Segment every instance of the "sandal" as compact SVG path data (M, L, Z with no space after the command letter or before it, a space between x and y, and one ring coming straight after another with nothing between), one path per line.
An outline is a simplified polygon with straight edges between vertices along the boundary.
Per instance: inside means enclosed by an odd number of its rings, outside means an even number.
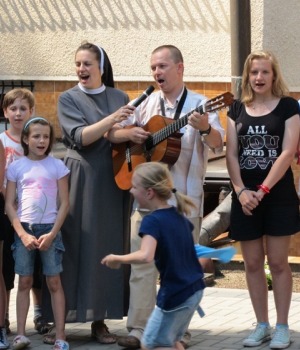
M53 324L51 328L50 326L48 333L44 334L43 337L43 343L51 345L54 345L56 340L56 333L55 324Z
M113 334L110 333L108 328L104 322L105 321L99 320L101 321L96 321L92 322L91 327L91 334L92 338L95 338L99 343L104 344L112 344L116 343L117 339L117 336Z
M26 336L22 335L18 335L14 338L13 342L12 347L14 350L17 350L25 348L31 343L30 341Z
M42 316L40 316L34 319L34 327L40 335L48 333L52 325L43 319Z
M69 343L63 340L57 339L54 344L53 350L69 350Z

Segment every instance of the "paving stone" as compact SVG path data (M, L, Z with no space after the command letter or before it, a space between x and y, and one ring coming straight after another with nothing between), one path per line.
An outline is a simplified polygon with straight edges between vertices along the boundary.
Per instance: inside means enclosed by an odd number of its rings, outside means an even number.
M192 338L189 350L245 350L242 344L242 341L253 327L255 320L253 311L247 290L226 289L211 287L207 287L201 304L206 315L201 319L196 311L193 317L189 329L192 335ZM82 350L91 350L95 349L108 350L118 350L122 349L116 344L108 345L101 345L90 338L90 323L72 323L66 325L66 330L71 349ZM292 298L290 317L289 321L293 342L288 350L300 349L300 334L299 330L300 326L299 318L300 302L300 293L293 293ZM32 343L29 349L50 350L52 346L43 344L41 335L37 334L34 329L33 321L33 308L30 307L27 324L27 328L28 336ZM122 320L107 320L106 322L111 332L120 336L127 334L126 323L126 317ZM9 338L11 343L13 339L16 331L15 306L16 288L11 293L10 315L11 327L13 333ZM271 325L275 326L275 306L272 292L269 292L269 299L270 319ZM269 343L265 343L260 346L255 348L255 350L264 350L269 349Z

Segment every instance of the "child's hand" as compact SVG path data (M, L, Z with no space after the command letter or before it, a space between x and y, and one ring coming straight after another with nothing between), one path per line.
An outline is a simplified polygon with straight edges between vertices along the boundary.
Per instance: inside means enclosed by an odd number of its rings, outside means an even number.
M119 269L121 267L121 263L117 261L116 260L117 256L112 254L108 255L101 260L101 264L105 265L110 268L115 269Z
M39 244L37 238L27 233L20 237L24 246L29 250L34 250L38 248L39 248Z
M50 247L54 239L55 238L51 232L50 233L44 234L43 235L39 237L38 241L39 245L39 250L43 251L47 251Z

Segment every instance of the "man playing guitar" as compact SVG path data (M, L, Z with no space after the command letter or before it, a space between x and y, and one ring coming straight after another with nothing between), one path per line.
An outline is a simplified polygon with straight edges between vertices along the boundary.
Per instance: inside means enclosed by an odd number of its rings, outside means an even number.
M144 126L149 122L152 116L159 115L175 120L184 116L204 103L206 99L203 95L187 90L183 81L184 66L182 54L177 47L170 45L164 45L157 48L152 52L150 62L152 75L159 90L151 95L135 109L134 114L125 121L111 129L108 135L109 140L113 143L118 143L130 141L141 146L149 138L151 131L145 130ZM203 212L203 185L205 176L209 147L215 152L222 151L224 131L220 123L217 113L207 113L201 114L195 111L188 116L187 125L180 129L181 136L181 148L177 161L170 168L176 189L194 199L196 206L189 218L194 225L194 242L199 244L199 236ZM129 348L139 348L142 335L148 318L155 305L156 295L157 271L153 263L139 265L134 263L131 268L130 285L130 301L128 314L127 327L130 333L125 337L119 337L118 345ZM136 208L131 219L131 252L139 249L141 239L138 235L141 219L147 212L141 208ZM182 341L183 345L187 345L188 339L184 338ZM135 127L127 128L130 124Z

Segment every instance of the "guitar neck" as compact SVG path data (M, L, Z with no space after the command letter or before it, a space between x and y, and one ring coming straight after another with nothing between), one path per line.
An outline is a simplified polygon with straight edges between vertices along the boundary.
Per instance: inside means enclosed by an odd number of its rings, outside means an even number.
M188 119L191 114L196 111L203 115L204 112L203 105L202 105L198 107L172 123L166 126L160 130L152 134L146 142L146 148L149 150L172 135L173 134L188 124Z
M174 122L169 124L160 130L154 133L146 140L145 145L146 150L148 151L155 146L166 139L179 130L188 124L188 119L191 114L196 111L203 115L206 112L211 112L219 110L228 106L232 104L234 100L234 96L229 92L220 95L208 101L204 104L199 106L181 118L179 118Z

